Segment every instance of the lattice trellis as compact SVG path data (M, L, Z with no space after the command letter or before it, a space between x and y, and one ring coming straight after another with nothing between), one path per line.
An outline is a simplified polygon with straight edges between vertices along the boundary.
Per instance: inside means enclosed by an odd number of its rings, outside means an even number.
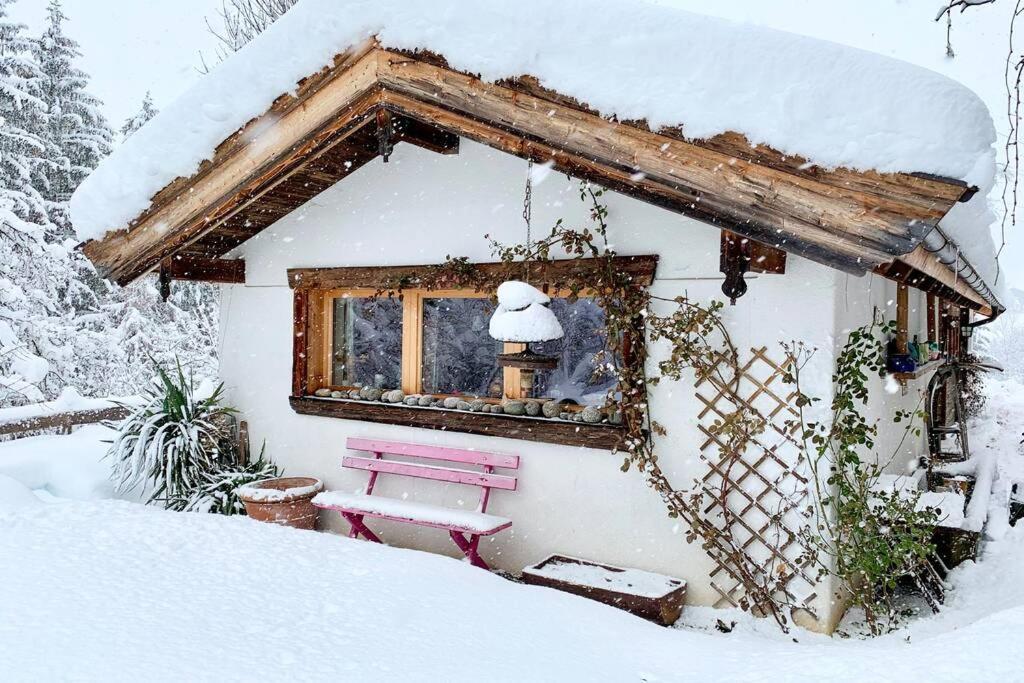
M709 466L699 483L703 498L703 513L708 520L724 527L727 511L733 521L732 534L758 571L778 577L788 602L813 613L809 606L815 596L814 582L806 569L797 565L801 550L796 533L803 523L802 510L808 494L808 479L795 436L800 427L792 421L798 414L793 404L796 393L781 380L792 359L786 358L780 365L768 357L766 347L752 349L749 359L741 365L739 381L728 387L715 372L697 382L696 395L702 406L699 416L701 431L705 438L700 448L702 458ZM726 453L727 448L721 437L715 434L713 425L737 409L730 397L733 391L744 406L766 423L764 431L753 438L739 457ZM722 556L714 557L716 567L711 573L711 585L720 596L718 606L739 606L744 590L735 567ZM732 370L722 356L718 362L725 380L732 379Z

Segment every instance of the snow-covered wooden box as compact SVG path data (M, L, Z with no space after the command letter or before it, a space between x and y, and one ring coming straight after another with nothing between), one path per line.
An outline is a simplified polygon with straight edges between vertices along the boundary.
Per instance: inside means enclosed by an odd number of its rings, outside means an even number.
M667 626L678 620L686 599L686 581L649 572L600 564L581 559L555 554L535 565L525 568L522 575L525 583L550 587L599 601Z

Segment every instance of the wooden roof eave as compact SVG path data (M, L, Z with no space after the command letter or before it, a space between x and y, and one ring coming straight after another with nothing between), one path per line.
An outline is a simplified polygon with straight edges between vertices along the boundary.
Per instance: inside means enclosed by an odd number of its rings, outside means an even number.
M971 309L986 317L993 317L999 313L994 306L970 286L950 268L940 262L922 246L918 246L915 250L887 264L883 264L875 268L874 272L894 281L910 285L918 289L932 293L946 300Z
M744 146L742 135L729 134L706 141L686 141L678 131L650 131L642 123L613 121L523 79L495 85L428 59L381 49L371 42L336 58L335 65L305 80L295 95L282 96L271 109L224 142L209 162L190 178L176 180L155 196L152 206L126 231L109 232L103 239L86 243L82 248L103 274L123 284L147 272L168 256L192 248L234 218L243 216L283 182L334 149L371 134L375 113L381 110L525 158L554 162L556 168L623 193L845 271L861 274L913 251L923 237L967 191L963 184L906 174L884 174L815 168L764 147ZM257 145L245 134L255 126L265 127Z

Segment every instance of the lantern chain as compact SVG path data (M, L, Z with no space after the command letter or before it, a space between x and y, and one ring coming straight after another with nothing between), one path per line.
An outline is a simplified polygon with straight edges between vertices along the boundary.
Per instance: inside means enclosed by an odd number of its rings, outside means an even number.
M523 217L526 227L526 246L528 255L532 243L531 237L532 201L532 176L533 162L531 158L528 162L528 171L525 185L523 209ZM529 283L529 259L527 255L524 264L526 276L525 279Z

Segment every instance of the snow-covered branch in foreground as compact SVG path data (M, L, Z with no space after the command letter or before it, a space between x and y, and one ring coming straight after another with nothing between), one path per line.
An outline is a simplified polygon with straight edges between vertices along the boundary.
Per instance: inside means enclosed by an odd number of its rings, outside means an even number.
M996 0L950 0L939 12L934 21L938 21L944 16L949 14L958 7L962 13L971 7L994 3Z

